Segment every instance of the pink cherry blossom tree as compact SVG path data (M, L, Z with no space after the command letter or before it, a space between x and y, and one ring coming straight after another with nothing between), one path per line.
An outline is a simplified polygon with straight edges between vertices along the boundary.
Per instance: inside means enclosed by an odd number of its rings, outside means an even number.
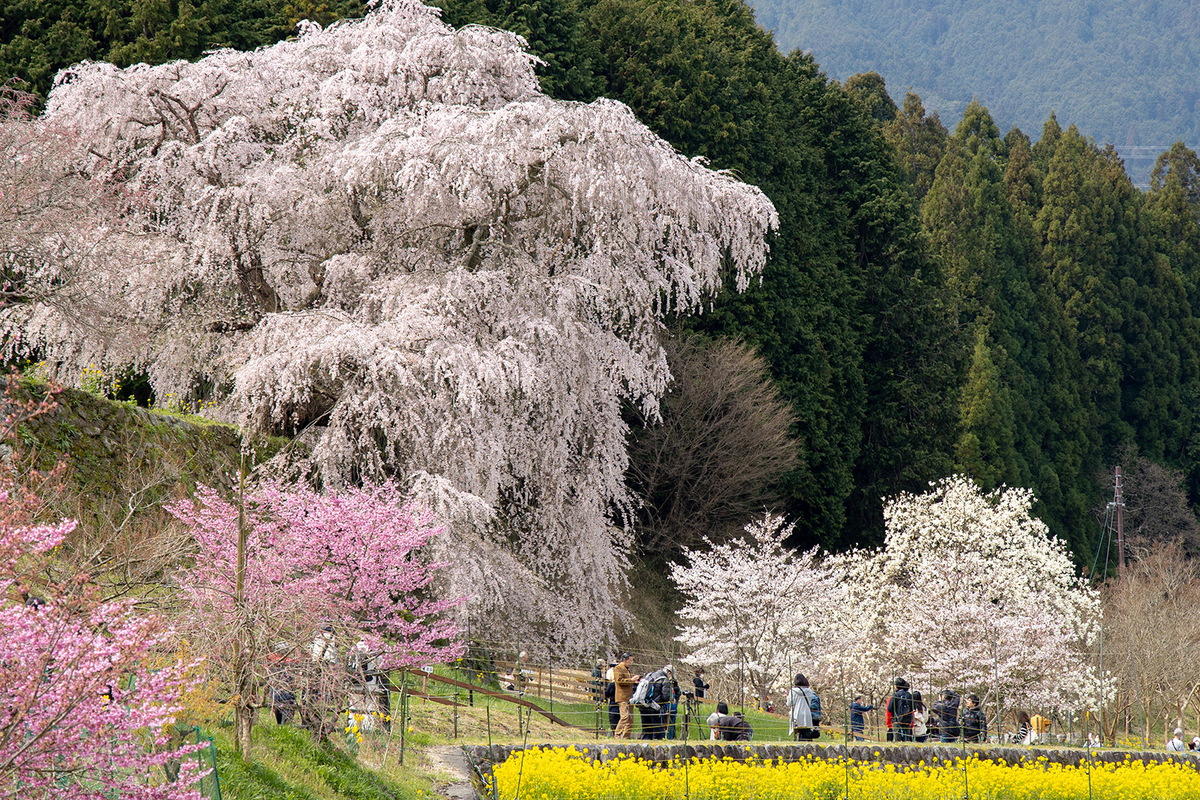
M269 691L292 691L306 720L327 733L330 709L340 710L348 688L347 655L369 652L378 671L451 660L461 653L456 626L445 614L461 601L435 598L430 583L443 564L424 561L422 548L444 530L428 511L408 500L393 482L328 495L271 484L246 495L242 505L223 500L212 489L198 488L196 503L176 503L168 509L190 529L199 548L195 565L179 573L178 582L188 606L181 618L196 651L205 655L213 673L233 698L239 750L249 758L250 734L256 710L270 703Z
M99 798L117 796L146 800L196 798L197 765L190 760L170 783L163 766L176 764L195 748L172 744L168 731L180 710L179 699L190 682L187 666L170 657L174 634L160 617L135 612L133 601L104 601L87 574L63 574L54 552L75 527L74 521L44 522L45 493L54 490L58 476L51 474L41 482L17 481L7 465L0 476L0 798ZM46 410L48 404L14 402L11 391L5 397L0 437L7 442L19 421Z
M614 629L624 585L628 511L625 402L653 417L671 376L658 339L665 314L698 310L727 280L741 290L762 269L777 214L762 192L677 154L619 103L603 99L587 104L552 101L539 91L532 57L515 34L471 26L455 31L414 0L381 0L364 19L303 26L297 38L250 53L219 51L196 61L119 69L99 62L79 65L60 75L43 119L79 135L78 170L122 186L123 208L107 219L105 242L127 254L97 265L97 302L122 314L84 320L48 303L32 303L0 313L0 328L23 348L39 348L68 381L89 363L144 369L159 394L214 400L220 415L259 431L309 431L313 461L330 487L355 478L395 476L451 526L442 541L453 592L471 595L497 636L538 627L562 648L587 649Z

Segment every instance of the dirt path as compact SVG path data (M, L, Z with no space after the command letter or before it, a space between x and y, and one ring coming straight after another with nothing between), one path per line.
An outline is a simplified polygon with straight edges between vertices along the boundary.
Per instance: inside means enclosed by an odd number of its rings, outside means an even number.
M466 756L459 747L450 745L427 748L426 755L434 772L444 774L450 778L450 782L444 786L438 786L438 792L452 800L479 800L471 782L469 765Z

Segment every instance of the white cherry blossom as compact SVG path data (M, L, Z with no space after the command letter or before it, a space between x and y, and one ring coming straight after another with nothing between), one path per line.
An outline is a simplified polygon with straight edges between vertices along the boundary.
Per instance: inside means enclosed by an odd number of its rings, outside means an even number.
M565 103L542 96L524 42L513 34L477 27L454 30L412 0L384 0L364 19L304 27L297 38L252 52L218 51L194 62L127 68L89 62L62 72L47 103L46 122L73 128L82 141L79 168L122 188L123 208L108 223L127 257L106 260L99 290L121 314L81 321L46 303L6 309L1 320L10 342L39 351L59 377L69 380L91 361L147 371L156 392L217 402L217 415L261 432L309 429L313 459L328 486L364 477L399 477L451 521L452 592L476 595L473 610L489 614L498 634L536 629L561 647L589 648L611 632L624 586L625 432L620 408L631 401L652 416L671 376L657 338L664 313L699 309L729 279L741 290L763 266L777 212L762 192L677 154L617 102Z

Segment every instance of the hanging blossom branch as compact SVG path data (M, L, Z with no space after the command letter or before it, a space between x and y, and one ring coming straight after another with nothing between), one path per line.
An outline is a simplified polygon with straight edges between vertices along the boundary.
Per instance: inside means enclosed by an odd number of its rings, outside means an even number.
M623 522L633 503L623 479L627 464L623 407L633 402L651 419L671 377L658 338L665 314L699 310L729 280L741 290L762 270L777 212L762 192L677 153L616 101L554 102L538 90L534 59L514 34L472 26L454 30L413 0L382 0L363 20L305 26L298 38L250 53L220 51L190 63L124 69L92 62L66 70L49 97L45 118L78 133L78 169L123 188L105 241L129 256L106 261L94 296L128 312L84 326L44 302L0 310L0 326L71 377L90 361L145 369L157 393L215 400L220 415L258 430L288 432L312 426L313 463L333 488L355 476L396 477L452 526L441 541L453 594L476 593L473 613L484 613L496 633L538 629L563 648L590 649L617 621L626 565Z

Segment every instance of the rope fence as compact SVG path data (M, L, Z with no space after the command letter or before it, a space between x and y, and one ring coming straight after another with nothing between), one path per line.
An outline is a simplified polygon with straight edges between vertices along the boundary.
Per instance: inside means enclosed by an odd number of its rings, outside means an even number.
M442 708L442 713L423 714L429 733L449 738L483 740L505 735L514 725L519 736L528 731L527 717L563 730L564 738L612 738L617 719L616 706L605 697L608 669L615 656L607 653L591 659L535 659L515 643L476 641L457 663L392 674L389 707L399 708L394 698L402 694L410 706ZM984 725L978 743L1080 747L1108 746L1142 750L1164 749L1175 727L1181 728L1185 747L1200 734L1200 702L1188 706L1182 715L1169 708L1149 713L1136 702L1114 702L1102 713L1061 705L1039 705L1014 701L986 688L978 694ZM669 702L662 703L662 730L655 738L685 741L709 740L712 734L706 720L722 701L732 713L744 715L753 730L753 741L789 741L786 695L779 688L763 697L731 671L712 666L705 668L700 679L709 686L702 696L695 686L696 668L682 661L678 651L643 649L633 653L633 674L644 674L671 665L678 688ZM824 683L814 679L812 688L820 696L823 714L818 731L821 742L905 743L887 727L887 708L892 686L855 686L840 680ZM961 719L970 691L963 681L926 675L906 675L919 721L912 744L931 744L961 739L940 731L939 704L947 688L958 696L957 719ZM660 723L643 709L632 710L634 738L642 738ZM490 716L471 714L473 708ZM508 722L491 725L492 718ZM1105 656L1120 659L1120 652Z

